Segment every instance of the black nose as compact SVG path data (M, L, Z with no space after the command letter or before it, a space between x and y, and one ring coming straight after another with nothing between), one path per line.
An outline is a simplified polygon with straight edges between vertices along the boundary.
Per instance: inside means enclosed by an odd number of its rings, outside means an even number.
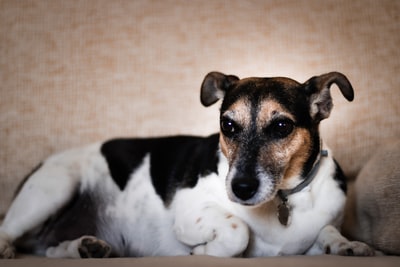
M234 179L233 179L231 184L233 193L235 194L235 196L244 201L249 199L253 197L256 193L258 189L259 185L259 181L255 179L247 178L236 178Z

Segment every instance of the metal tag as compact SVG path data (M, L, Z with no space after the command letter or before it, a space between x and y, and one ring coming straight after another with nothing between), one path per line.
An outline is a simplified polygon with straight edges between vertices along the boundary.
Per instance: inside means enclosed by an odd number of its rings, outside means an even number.
M281 203L278 207L278 217L279 221L283 226L287 226L289 221L290 212L289 205L288 207L287 202L281 202Z

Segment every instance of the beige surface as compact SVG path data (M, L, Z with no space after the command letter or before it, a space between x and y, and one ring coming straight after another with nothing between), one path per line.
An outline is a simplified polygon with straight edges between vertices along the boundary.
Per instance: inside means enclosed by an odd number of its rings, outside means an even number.
M313 75L335 70L345 73L352 82L356 92L355 103L348 103L333 89L336 106L330 119L323 122L323 133L347 173L354 175L382 141L400 136L399 45L400 41L399 28L400 2L384 0L328 1L235 1L22 1L0 0L0 214L4 212L18 183L40 160L57 151L116 136L140 136L176 134L181 133L206 135L218 130L218 106L204 109L199 102L199 88L204 75L212 69L241 76L288 76L303 82Z
M71 266L75 267L80 265L87 267L116 266L120 267L129 266L146 266L153 267L158 266L169 267L186 266L195 267L199 266L228 267L244 266L253 267L263 266L264 267L272 266L277 267L295 266L316 267L358 266L369 267L398 267L400 264L400 257L352 257L330 256L302 256L280 257L241 259L235 259L219 258L204 256L187 256L185 257L165 257L143 258L98 259L75 260L67 259L60 260L35 258L12 260L0 260L0 264L5 264L1 266L11 267L28 266L38 266L45 267L49 266L66 267Z

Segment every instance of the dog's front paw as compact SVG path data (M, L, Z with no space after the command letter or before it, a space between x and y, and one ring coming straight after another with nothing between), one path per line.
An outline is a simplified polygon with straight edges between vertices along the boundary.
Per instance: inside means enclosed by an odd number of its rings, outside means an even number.
M326 246L325 251L326 254L332 254L346 256L374 256L375 254L375 250L366 244L362 242L354 241L348 241L346 242L339 242Z
M220 225L214 225L215 228L209 228L210 224L202 225L199 231L202 235L204 243L199 244L192 249L192 254L197 255L206 255L222 257L229 257L236 256L242 253L247 247L249 239L249 230L247 225L238 218L230 214L226 214L221 217Z
M80 244L78 248L79 254L81 258L106 258L110 256L111 251L111 247L104 241L91 236L86 236L88 237L83 237Z
M225 257L230 257L240 255L247 247L249 240L250 233L247 224L238 217L222 209L215 205L208 205L200 209L195 209L188 212L180 212L175 221L174 229L177 239L183 243L193 248L191 254L198 255L207 255Z

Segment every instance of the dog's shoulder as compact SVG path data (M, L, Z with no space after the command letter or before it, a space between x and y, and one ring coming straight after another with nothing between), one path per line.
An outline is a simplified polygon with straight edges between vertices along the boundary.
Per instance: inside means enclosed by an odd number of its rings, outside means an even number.
M148 155L150 159L149 166L152 183L158 195L162 198L165 203L169 202L173 196L177 188L188 187L192 187L196 185L198 178L217 171L218 155L217 157L219 135L215 134L208 137L182 136L177 136L157 138L147 138L115 139L105 142L100 149L107 162L110 172L112 178L121 190L123 191L132 174L138 168L144 164L144 158Z

